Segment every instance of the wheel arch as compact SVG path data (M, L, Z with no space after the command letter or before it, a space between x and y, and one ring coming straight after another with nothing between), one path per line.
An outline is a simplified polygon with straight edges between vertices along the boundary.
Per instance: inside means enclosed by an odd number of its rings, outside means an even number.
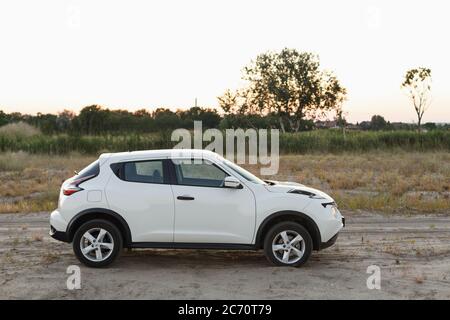
M313 250L320 250L321 242L321 236L320 231L317 225L312 218L302 212L286 210L287 211L282 211L276 212L266 217L260 225L257 232L255 244L257 248L262 248L263 246L265 236L272 226L273 227L277 223L289 221L296 222L305 227L311 236L313 243Z
M123 247L128 247L132 244L131 232L128 224L122 216L114 211L108 209L102 208L91 208L80 212L73 217L69 223L67 229L67 233L69 242L72 242L76 231L82 224L88 221L95 219L101 219L106 220L114 224L118 228L121 233L123 240Z

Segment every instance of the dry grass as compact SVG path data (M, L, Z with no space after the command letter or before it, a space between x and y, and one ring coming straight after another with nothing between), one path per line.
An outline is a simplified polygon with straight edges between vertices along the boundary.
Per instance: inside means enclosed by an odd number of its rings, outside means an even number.
M281 157L279 173L269 179L284 181L296 181L325 191L334 197L341 207L350 210L371 210L389 212L450 212L450 152L427 152L423 153L413 152L370 152L362 154L355 153L312 155L287 155ZM258 167L246 166L251 171L259 175Z
M61 257L57 254L51 252L47 252L43 254L41 258L41 263L45 265L48 265L57 262L60 258Z
M38 135L41 133L38 128L24 122L17 122L15 123L10 123L0 127L0 136L3 136L11 138L26 138Z
M43 240L43 236L39 234L33 234L32 237L32 241L35 242L42 242Z
M423 277L425 276L416 276L415 279L414 279L417 284L421 284L423 283L425 278Z
M412 213L417 212L450 212L450 152L428 152L424 153L412 152L371 152L363 154L346 153L342 154L288 155L281 156L279 174L267 178L284 181L296 181L325 191L332 195L341 207L348 210L370 210L384 212ZM73 175L73 170L78 170L95 160L95 157L76 154L64 156L32 155L21 152L17 153L0 153L0 212L29 212L53 210L57 205L58 192L62 181ZM245 166L251 171L259 176L259 166Z
M0 213L11 212L25 212L50 211L56 208L60 185L62 181L72 176L75 169L79 170L96 159L90 156L83 156L76 154L65 156L31 155L21 152L16 153L6 153L0 154Z

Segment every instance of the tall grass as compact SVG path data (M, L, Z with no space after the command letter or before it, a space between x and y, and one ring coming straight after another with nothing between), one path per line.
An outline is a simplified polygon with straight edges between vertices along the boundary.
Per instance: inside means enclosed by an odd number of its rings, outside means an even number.
M319 130L315 131L293 134L287 133L280 136L280 148L282 152L287 153L331 152L333 153L345 151L356 151L361 152L375 150L394 150L398 149L408 151L445 150L450 150L450 131L432 131L420 134L412 131L354 131L348 132L344 135L342 132L334 130Z
M432 131L420 134L412 131L371 132L367 131L360 131L348 132L344 135L338 130L318 130L309 132L280 134L280 152L285 153L302 154L309 153L326 152L337 153L345 151L363 152L377 150L394 150L417 151L439 150L450 151L450 131ZM72 152L78 152L84 154L97 154L103 152L113 152L137 150L173 148L177 143L170 140L170 133L142 134L144 135L132 134L118 136L112 135L96 136L45 135L39 134L23 135L0 132L0 151L25 151L29 153L58 154L66 154Z
M6 137L12 139L25 139L30 137L39 135L41 133L39 129L31 125L24 122L17 122L15 123L10 123L0 127L0 137Z

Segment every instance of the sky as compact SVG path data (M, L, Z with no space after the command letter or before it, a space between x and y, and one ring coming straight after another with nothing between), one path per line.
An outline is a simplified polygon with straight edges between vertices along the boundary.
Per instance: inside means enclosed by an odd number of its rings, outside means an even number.
M432 68L432 104L424 116L423 122L450 122L450 41L449 1L388 1L344 0L340 1L188 0L141 1L49 0L32 1L16 0L1 0L0 5L0 110L25 113L50 112L55 113L64 109L78 111L84 106L98 104L111 108L126 108L133 111L142 108L153 109L157 107L186 108L193 106L196 97L199 106L218 107L217 99L227 88L234 89L242 86L242 69L259 54L269 50L278 51L285 47L319 54L322 68L334 71L348 91L348 99L344 106L348 120L356 122L370 119L373 114L380 114L390 121L413 122L416 116L410 101L400 87L404 74L409 68L422 66Z

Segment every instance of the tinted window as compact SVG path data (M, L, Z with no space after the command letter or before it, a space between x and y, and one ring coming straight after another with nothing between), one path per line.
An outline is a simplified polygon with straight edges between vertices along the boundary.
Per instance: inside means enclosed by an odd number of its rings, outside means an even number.
M164 181L163 163L162 160L153 160L151 161L129 162L123 164L123 179L127 181L135 182L154 183L163 183Z
M175 164L175 167L178 184L183 185L201 186L212 187L222 187L224 179L228 175L222 170L210 162L208 161L202 160L200 161L185 161Z
M224 160L223 163L225 165L232 170L236 172L246 179L247 180L254 183L261 184L266 184L265 182L246 170L231 162L227 160Z
M100 170L99 161L97 160L95 161L80 171L76 176L77 179L83 178L91 176L96 176L98 175Z

